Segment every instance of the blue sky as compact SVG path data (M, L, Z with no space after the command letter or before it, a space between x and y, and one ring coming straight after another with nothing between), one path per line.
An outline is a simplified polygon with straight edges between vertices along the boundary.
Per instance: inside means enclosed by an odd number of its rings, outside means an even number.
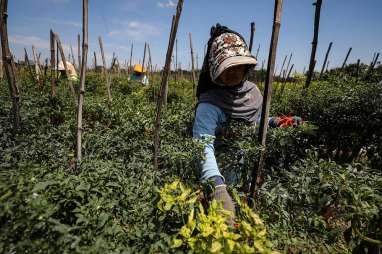
M154 65L163 66L167 47L171 18L175 11L176 0L89 0L89 51L88 62L92 63L94 50L97 54L97 61L101 63L97 36L102 36L109 64L114 51L121 63L129 59L131 43L134 43L134 63L143 57L143 51L145 40L150 44ZM185 0L177 36L178 40L178 60L186 70L190 66L190 54L187 33L192 32L194 49L199 59L199 67L202 63L204 45L208 40L210 27L217 22L226 25L242 34L245 38L249 38L249 23L256 21L256 31L254 39L254 53L260 43L259 63L267 58L271 34L274 0L239 0L233 1L211 0ZM317 58L317 70L321 67L324 55L330 41L334 41L330 58L330 67L341 65L349 47L354 47L348 62L355 62L358 58L369 64L374 52L382 52L382 0L323 0ZM67 52L71 43L75 52L77 48L77 34L81 32L82 0L15 0L9 2L9 13L8 26L11 49L17 58L22 58L24 46L30 53L32 43L44 57L48 57L49 39L49 32L51 28L59 34ZM284 0L279 43L277 54L277 70L281 67L284 55L294 53L292 61L300 72L308 64L313 34L314 9L312 0Z

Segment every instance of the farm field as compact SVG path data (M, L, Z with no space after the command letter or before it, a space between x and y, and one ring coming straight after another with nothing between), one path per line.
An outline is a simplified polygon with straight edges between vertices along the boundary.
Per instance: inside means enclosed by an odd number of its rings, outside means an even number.
M28 251L33 252L85 252L94 253L117 252L173 252L192 249L185 239L181 246L172 249L173 241L187 221L192 205L184 203L184 210L180 210L181 200L165 209L161 206L161 188L175 181L180 181L193 192L202 190L197 175L197 161L202 151L192 139L191 131L194 114L194 102L192 98L192 84L189 80L170 81L167 108L164 115L161 136L162 141L159 169L154 171L152 164L152 138L155 107L154 93L158 88L158 82L143 88L139 83L129 82L123 74L112 78L113 101L108 103L102 76L95 73L88 73L86 100L84 111L84 158L78 169L74 169L74 159L75 107L65 80L58 83L57 98L49 99L50 88L47 82L41 90L31 81L26 70L20 70L24 97L22 111L22 133L13 136L8 118L10 103L1 109L1 217L0 248L3 253ZM266 227L266 240L261 238L261 244L272 249L292 253L309 252L347 253L362 246L377 248L381 236L380 219L382 187L381 164L381 85L356 80L348 76L340 79L335 75L324 80L314 82L307 96L301 96L300 84L288 83L282 100L273 99L271 114L295 113L303 116L307 123L296 128L270 129L265 182L259 190L254 212L259 216L259 229ZM248 171L252 168L259 152L254 129L239 123L233 123L227 127L229 135L221 138L217 153L222 170L238 199L245 201L243 189ZM200 237L198 244L211 244L212 237ZM178 188L172 194L174 199L185 191ZM6 85L1 85L1 96L7 96ZM366 154L358 156L360 146L367 149ZM233 242L250 244L244 238ZM198 196L199 202L204 202L202 196ZM233 229L233 233L243 229ZM232 159L224 160L228 156Z
M102 5L101 1L81 0L82 22L58 19L48 15L80 6L70 0L47 0L37 8L25 0L15 2L0 0L0 32L1 44L0 79L0 253L266 253L270 254L329 253L382 254L382 67L379 50L372 39L381 36L373 30L375 16L371 6L362 5L371 15L362 21L367 35L348 49L344 58L330 55L333 44L331 40L323 55L319 34L321 10L324 18L333 21L331 11L340 7L323 0L314 0L314 20L310 10L299 14L299 24L309 19L313 22L313 39L299 28L298 43L295 39L295 23L290 11L297 3L284 1L286 23L291 25L291 36L280 28L283 21L283 0L274 0L274 4L258 1L255 6L264 8L256 23L251 21L248 43L244 35L214 21L221 16L215 13L221 6L206 5L204 9L214 10L209 18L202 17L205 11L185 0L157 2L155 8L146 1ZM338 33L334 46L343 47L351 43L340 37L344 24L338 24L337 32L324 21L325 32ZM208 42L202 41L198 25L212 20ZM254 48L254 36L265 37L261 25L265 20L271 31L264 50L262 37ZM122 22L120 14L141 15L138 6L146 6L145 22L128 18ZM41 17L20 17L20 6L36 11L41 9ZM303 45L308 43L311 51L308 66L301 55ZM172 17L171 27L163 40L163 20ZM65 40L76 30L76 52ZM134 46L143 44L143 58L133 56ZM284 43L298 51L285 54ZM200 14L200 22L189 16L189 12ZM226 4L230 14L240 7ZM42 32L50 41L30 34ZM53 6L63 8L51 9L46 16L43 10ZM181 61L190 63L188 68L181 67ZM367 57L371 50L374 54L370 62ZM39 22L46 23L44 27L35 27ZM348 8L354 10L354 3L349 3ZM58 32L57 26L68 28ZM330 36L324 33L325 44ZM360 24L353 24L355 32ZM113 18L103 13L116 14ZM131 43L126 46L126 35Z

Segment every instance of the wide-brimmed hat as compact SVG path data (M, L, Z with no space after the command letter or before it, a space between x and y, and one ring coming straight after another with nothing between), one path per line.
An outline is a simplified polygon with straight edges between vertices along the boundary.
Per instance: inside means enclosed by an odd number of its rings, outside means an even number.
M236 34L232 33L224 33L217 37L216 37L212 43L211 48L209 52L209 66L210 74L212 81L216 83L219 76L227 69L234 66L241 65L256 65L257 61L255 57L251 54L245 42L241 37Z

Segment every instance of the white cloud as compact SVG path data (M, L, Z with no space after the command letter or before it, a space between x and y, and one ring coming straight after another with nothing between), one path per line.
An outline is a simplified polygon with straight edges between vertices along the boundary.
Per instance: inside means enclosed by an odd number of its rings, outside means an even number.
M39 37L34 36L16 35L11 35L10 34L9 39L10 44L14 44L24 46L22 47L28 48L32 47L32 45L38 50L36 51L50 49L50 43L49 41ZM61 41L64 52L69 52L70 48L68 44L65 44Z
M124 24L122 29L116 29L109 32L108 35L109 37L120 36L127 36L133 39L142 39L151 36L156 36L161 34L159 33L161 33L159 28L151 24L137 21L131 21Z
M59 25L70 26L78 28L82 26L83 25L79 22L67 20L59 20L50 18L38 17L34 17L32 18L28 18L32 21L36 21L45 23L50 24L55 24Z
M177 4L171 0L166 1L168 2L157 2L157 6L161 8L172 8L176 7Z

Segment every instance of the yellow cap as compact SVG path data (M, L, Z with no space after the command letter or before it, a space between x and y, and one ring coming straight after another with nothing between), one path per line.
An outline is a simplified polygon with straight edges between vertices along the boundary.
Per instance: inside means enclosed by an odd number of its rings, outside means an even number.
M145 71L147 70L143 68L141 64L135 64L134 67L134 72L143 73L147 72Z

